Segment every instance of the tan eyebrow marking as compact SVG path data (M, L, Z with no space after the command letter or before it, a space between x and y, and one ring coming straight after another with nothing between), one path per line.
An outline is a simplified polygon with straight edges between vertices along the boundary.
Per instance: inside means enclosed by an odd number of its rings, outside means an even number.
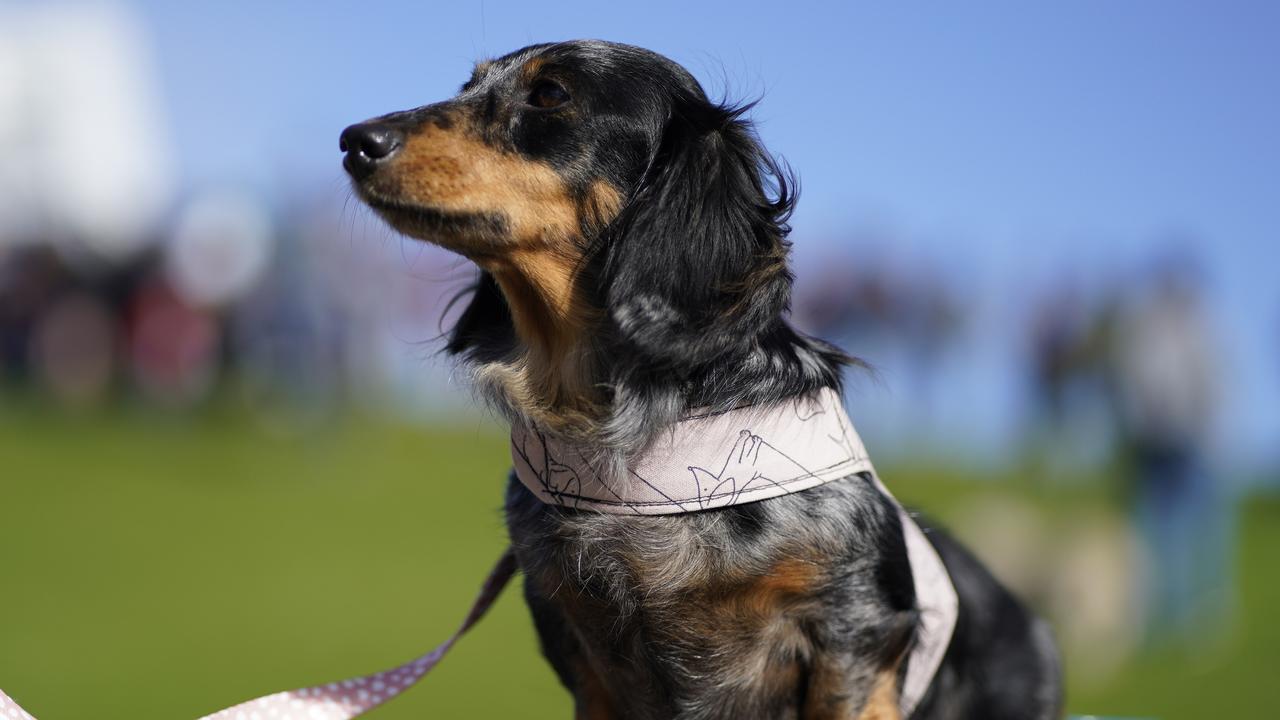
M529 83L537 76L546 63L545 59L541 56L536 56L524 62L521 68L520 75L522 82Z

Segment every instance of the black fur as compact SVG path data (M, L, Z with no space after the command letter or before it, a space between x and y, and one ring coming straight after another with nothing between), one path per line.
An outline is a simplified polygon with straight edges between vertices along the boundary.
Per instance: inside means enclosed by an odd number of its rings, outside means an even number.
M581 339L593 386L604 394L589 438L620 463L691 408L723 408L775 402L838 384L848 357L836 348L794 331L785 319L793 278L787 266L787 221L796 200L791 174L763 148L740 107L712 102L689 72L664 57L638 48L593 40L536 45L480 65L457 99L383 121L410 124L461 108L470 113L485 144L555 170L573 196L585 199L598 182L615 188L624 202L603 226L583 220L576 288L596 313ZM505 503L511 539L526 580L525 591L546 655L576 700L581 718L857 718L883 678L897 678L917 621L913 585L896 509L861 475L802 492L742 506L683 515L638 517L580 512L541 504L518 481L510 481ZM961 620L936 682L914 718L1043 719L1058 717L1061 703L1056 653L1045 629L970 556L939 532L931 534L960 594ZM447 346L475 366L507 362L522 349L510 306L495 278L483 272ZM554 108L533 107L527 98L538 82L557 82L573 101ZM777 590L775 572L805 577ZM521 414L520 403L498 397L511 413Z

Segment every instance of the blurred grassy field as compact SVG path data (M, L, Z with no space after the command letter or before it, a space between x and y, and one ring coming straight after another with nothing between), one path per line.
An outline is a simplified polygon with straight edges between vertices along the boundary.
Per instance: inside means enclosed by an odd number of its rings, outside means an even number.
M259 694L362 674L398 664L432 647L451 632L505 541L498 505L507 464L505 440L497 428L470 417L432 430L369 419L351 419L298 436L267 435L234 414L212 413L193 418L124 411L71 418L31 408L0 410L0 685L40 718L192 718ZM1241 566L1243 613L1229 651L1201 659L1180 653L1142 656L1104 685L1072 689L1072 711L1167 718L1273 718L1280 664L1280 579L1273 569L1280 544L1280 501L1252 501L1244 512ZM492 613L423 684L372 715L377 718L474 717L567 718L569 701L541 659L519 595L510 588ZM883 467L891 486L945 520L950 502L975 490L973 480Z

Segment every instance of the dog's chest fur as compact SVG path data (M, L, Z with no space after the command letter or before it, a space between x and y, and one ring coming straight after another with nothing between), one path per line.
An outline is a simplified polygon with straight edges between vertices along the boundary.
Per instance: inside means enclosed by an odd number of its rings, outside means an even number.
M509 483L506 506L510 534L525 580L525 591L548 659L575 694L581 716L616 718L826 717L816 709L828 706L841 717L858 717L863 709L838 707L849 698L868 698L891 661L907 647L915 621L913 585L895 507L862 476L854 476L807 491L751 504L683 515L635 516L573 511L543 504L514 478Z

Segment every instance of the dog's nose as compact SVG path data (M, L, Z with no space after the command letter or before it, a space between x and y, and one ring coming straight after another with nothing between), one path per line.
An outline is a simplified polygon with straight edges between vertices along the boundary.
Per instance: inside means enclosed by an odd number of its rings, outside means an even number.
M376 123L360 123L347 128L341 133L339 145L341 151L346 153L343 164L349 173L357 179L364 179L376 169L378 163L386 160L393 156L403 143L403 134L392 126Z

